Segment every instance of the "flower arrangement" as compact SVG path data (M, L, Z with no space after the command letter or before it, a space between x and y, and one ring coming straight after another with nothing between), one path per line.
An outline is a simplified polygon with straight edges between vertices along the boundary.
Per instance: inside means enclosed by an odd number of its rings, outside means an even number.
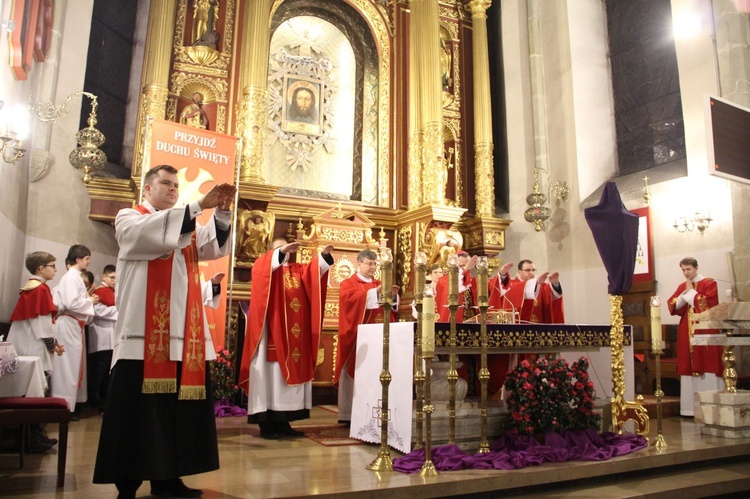
M224 348L223 346L219 346L216 351L216 360L212 362L211 371L211 376L213 388L213 396L216 401L222 400L226 400L230 401L236 393L238 388L234 381L235 378L232 357L229 350Z
M602 416L594 411L594 386L588 375L588 359L581 358L570 367L564 359L547 359L542 357L535 361L523 360L509 373L504 386L509 394L506 402L510 416L505 429L514 433L529 434L540 434L551 430L559 432L589 428L598 428Z

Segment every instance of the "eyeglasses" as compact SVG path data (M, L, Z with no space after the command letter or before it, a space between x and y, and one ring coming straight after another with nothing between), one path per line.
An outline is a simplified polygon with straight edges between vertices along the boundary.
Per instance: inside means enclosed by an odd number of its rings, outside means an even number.
M56 265L54 264L44 264L46 265L42 265L42 267L47 267L51 268L56 269Z
M104 275L106 276L102 276L105 278L115 280L116 276L114 275Z

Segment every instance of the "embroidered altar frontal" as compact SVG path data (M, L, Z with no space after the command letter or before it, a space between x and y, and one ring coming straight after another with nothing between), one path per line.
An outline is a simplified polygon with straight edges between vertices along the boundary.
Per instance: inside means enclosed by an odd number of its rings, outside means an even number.
M551 349L562 350L610 347L610 325L543 324L487 324L488 353L537 352L547 352ZM461 323L456 325L456 345L459 351L465 353L478 353L481 347L480 334L481 324ZM447 353L450 347L450 323L435 323L435 345L437 353ZM624 345L631 345L632 326L624 326Z

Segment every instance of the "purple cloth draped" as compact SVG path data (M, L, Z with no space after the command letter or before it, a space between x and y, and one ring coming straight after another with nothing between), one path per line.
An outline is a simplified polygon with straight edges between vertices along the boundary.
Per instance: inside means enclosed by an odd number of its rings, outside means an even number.
M639 222L638 216L627 210L623 204L615 182L608 182L603 190L599 205L584 210L585 218L592 232L598 250L608 275L609 284L607 292L611 295L621 295L629 290L632 284L637 252L637 243Z
M599 433L592 429L582 431L548 432L544 435L544 444L539 443L533 436L510 433L505 434L492 444L489 453L471 455L467 454L455 445L445 445L432 448L432 461L438 471L449 471L465 469L487 469L510 470L522 468L533 465L540 465L546 462L561 462L574 460L589 461L599 461L635 452L648 447L648 441L643 437L633 434ZM394 460L394 470L405 473L416 473L420 471L425 461L425 450L421 448Z
M247 411L244 409L232 403L225 399L215 401L215 417L228 417L247 416Z

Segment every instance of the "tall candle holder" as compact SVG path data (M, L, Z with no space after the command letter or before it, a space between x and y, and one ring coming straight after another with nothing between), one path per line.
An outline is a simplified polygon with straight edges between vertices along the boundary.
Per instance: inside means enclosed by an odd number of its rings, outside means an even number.
M424 413L425 433L425 461L419 475L423 477L432 476L437 476L438 473L432 459L431 451L432 447L431 416L435 409L431 402L431 364L435 354L434 336L435 322L435 310L434 291L432 287L428 287L424 292L422 319L422 355L424 359L425 367L425 381L424 404L422 409Z
M477 302L480 312L480 335L481 361L479 375L478 375L481 387L481 404L480 408L481 418L481 437L479 451L481 453L486 453L490 452L490 448L487 436L488 412L488 403L487 388L490 376L487 364L487 352L488 348L487 335L487 312L489 307L488 292L488 277L489 271L488 264L488 260L486 256L480 256L477 260L476 270L477 288Z
M458 287L459 268L457 255L453 254L448 260L448 305L450 313L449 359L449 369L447 376L449 387L449 429L448 444L455 444L456 390L456 386L458 379L458 374L456 368L456 316L459 302Z
M423 315L423 303L426 273L426 266L427 258L425 253L420 251L415 254L415 271L414 302L417 313L416 350L415 354L417 362L414 377L416 388L415 427L416 425L415 449L421 448L423 441L423 396L425 377L425 373L423 369L422 338L423 324L424 320Z
M374 461L368 465L367 469L374 471L393 471L393 462L388 449L389 387L391 380L391 374L389 370L389 353L390 315L393 297L392 284L393 258L389 248L381 248L379 257L381 282L380 301L383 311L383 353L382 368L380 379L382 389L381 404L381 442L378 454Z
M664 395L661 385L661 378L660 357L663 352L661 328L661 319L660 300L659 296L652 296L650 300L651 335L652 345L652 351L655 357L656 379L656 389L655 394L657 401L657 436L654 442L657 451L662 452L668 447L662 431L662 399Z

